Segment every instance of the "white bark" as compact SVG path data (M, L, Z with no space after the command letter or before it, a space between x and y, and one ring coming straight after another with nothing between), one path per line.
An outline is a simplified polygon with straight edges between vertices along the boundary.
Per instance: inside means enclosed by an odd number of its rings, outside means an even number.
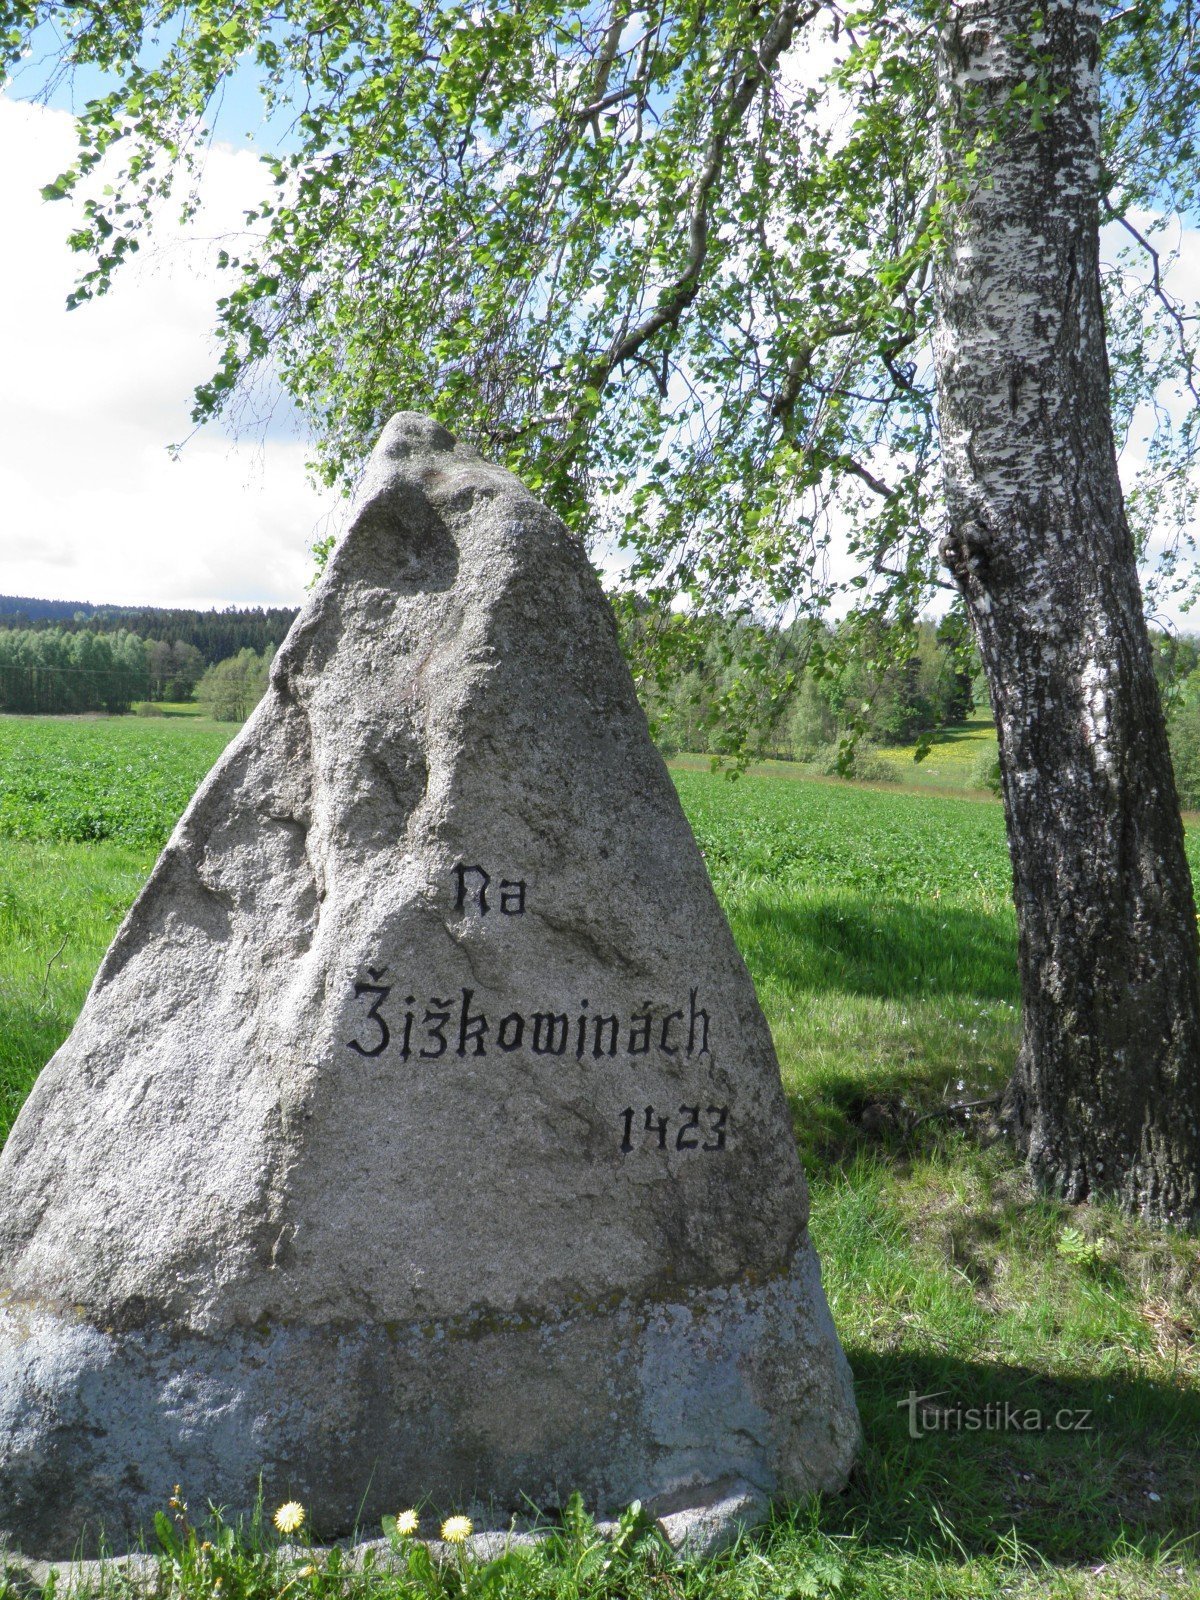
M1098 11L1073 0L966 0L954 7L943 40L941 89L946 177L963 186L948 210L948 244L938 270L939 324L935 350L951 532L943 550L974 621L996 711L1019 931L1025 1031L1008 1104L1015 1130L1041 1183L1073 1200L1108 1191L1152 1219L1190 1222L1200 1218L1200 1006L1195 909L1112 436L1098 264ZM1060 102L1031 111L1031 94L1064 91ZM985 142L973 169L963 158L979 139Z

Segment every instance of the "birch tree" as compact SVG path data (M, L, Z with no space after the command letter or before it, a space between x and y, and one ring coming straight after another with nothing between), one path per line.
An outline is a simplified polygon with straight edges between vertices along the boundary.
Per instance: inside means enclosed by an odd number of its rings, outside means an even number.
M1024 1034L1007 1104L1035 1177L1071 1201L1114 1189L1131 1208L1165 1220L1195 1221L1200 1212L1200 998L1196 911L1113 436L1099 266L1100 144L1100 17L1096 7L1071 0L962 0L942 36L940 122L947 174L956 191L946 209L946 247L937 255L937 377L949 526L941 550L968 606L985 664L996 719L1019 931ZM1015 95L1033 64L1051 104L1035 118ZM983 136L989 148L985 167L963 167Z
M849 544L863 647L913 649L915 618L939 584L956 590L977 629L999 722L1020 939L1024 1034L1008 1110L1038 1181L1071 1199L1110 1192L1154 1220L1196 1221L1200 1159L1195 919L1138 593L1135 550L1166 523L1186 532L1197 427L1193 314L1172 300L1160 221L1196 215L1196 51L1191 0L1152 0L1103 14L1074 0L875 0L764 5L753 0L418 5L406 0L87 0L71 5L0 2L0 41L18 92L53 86L82 64L110 85L81 108L79 160L43 190L79 207L72 241L84 261L74 303L105 292L173 189L185 205L226 88L240 73L260 88L268 116L264 198L219 256L229 284L215 311L221 362L196 391L197 422L242 403L265 365L311 421L323 475L345 480L392 409L425 408L512 466L572 523L624 541L633 582L654 600L684 595L696 611L820 613L836 587L825 566L834 527ZM1096 237L1102 215L1121 225L1146 264L1108 276L1108 366ZM1152 417L1144 471L1123 511L1113 434Z

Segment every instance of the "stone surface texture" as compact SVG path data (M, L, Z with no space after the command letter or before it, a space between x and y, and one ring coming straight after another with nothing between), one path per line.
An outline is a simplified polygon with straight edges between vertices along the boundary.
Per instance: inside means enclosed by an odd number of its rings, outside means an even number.
M389 423L371 460L348 531L275 660L269 693L196 795L107 954L73 1033L42 1074L0 1157L0 1537L37 1557L69 1554L84 1528L121 1549L180 1482L192 1503L248 1509L262 1477L267 1501L302 1499L319 1534L336 1538L401 1504L551 1506L577 1488L601 1511L738 1478L752 1493L797 1495L843 1483L857 1445L857 1412L807 1232L807 1199L769 1032L618 650L612 618L581 544L517 482L427 419L405 413Z

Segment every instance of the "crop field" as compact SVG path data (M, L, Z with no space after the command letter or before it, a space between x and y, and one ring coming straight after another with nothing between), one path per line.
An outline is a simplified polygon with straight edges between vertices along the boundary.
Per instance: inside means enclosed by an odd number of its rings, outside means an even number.
M236 730L234 726L187 715L155 718L0 716L0 837L76 842L108 840L137 847L159 847L200 781Z
M4 1138L36 1072L68 1033L104 951L190 796L237 729L192 714L153 718L0 716L0 1138Z
M1200 1595L1200 1259L1195 1240L1151 1233L1105 1206L1073 1209L1034 1194L983 1107L952 1109L994 1095L1010 1071L1019 1034L1014 925L1001 806L992 799L939 792L956 784L864 786L799 778L774 765L733 780L681 761L673 776L771 1023L811 1190L813 1230L835 1319L854 1369L866 1436L862 1457L848 1491L819 1505L782 1508L776 1524L709 1566L672 1568L650 1550L620 1570L551 1555L515 1565L491 1587L403 1588L235 1543L189 1565L164 1555L163 1594L230 1597L451 1594L639 1600L796 1600L802 1596L900 1600L1045 1596L1132 1600ZM0 1139L42 1064L71 1026L99 959L191 789L222 748L230 730L184 718L63 721L0 718ZM908 1400L915 1393L959 1412L959 1423L913 1437ZM984 1424L983 1417L1039 1416L1041 1426ZM1200 835L1188 829L1193 871L1200 869Z

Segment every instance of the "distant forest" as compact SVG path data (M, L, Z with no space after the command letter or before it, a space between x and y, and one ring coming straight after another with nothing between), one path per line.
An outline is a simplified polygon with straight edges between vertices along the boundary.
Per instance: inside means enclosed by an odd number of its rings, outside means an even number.
M206 611L150 607L123 607L0 595L0 711L30 713L127 712L135 701L188 700L218 663L253 662L261 676L298 612L293 609L232 608Z
M281 643L298 612L295 608L229 607L223 610L198 610L104 605L0 595L0 630L38 631L52 629L65 633L86 632L106 634L133 633L145 641L160 641L170 645L185 644L197 650L207 666L244 650L273 651Z

